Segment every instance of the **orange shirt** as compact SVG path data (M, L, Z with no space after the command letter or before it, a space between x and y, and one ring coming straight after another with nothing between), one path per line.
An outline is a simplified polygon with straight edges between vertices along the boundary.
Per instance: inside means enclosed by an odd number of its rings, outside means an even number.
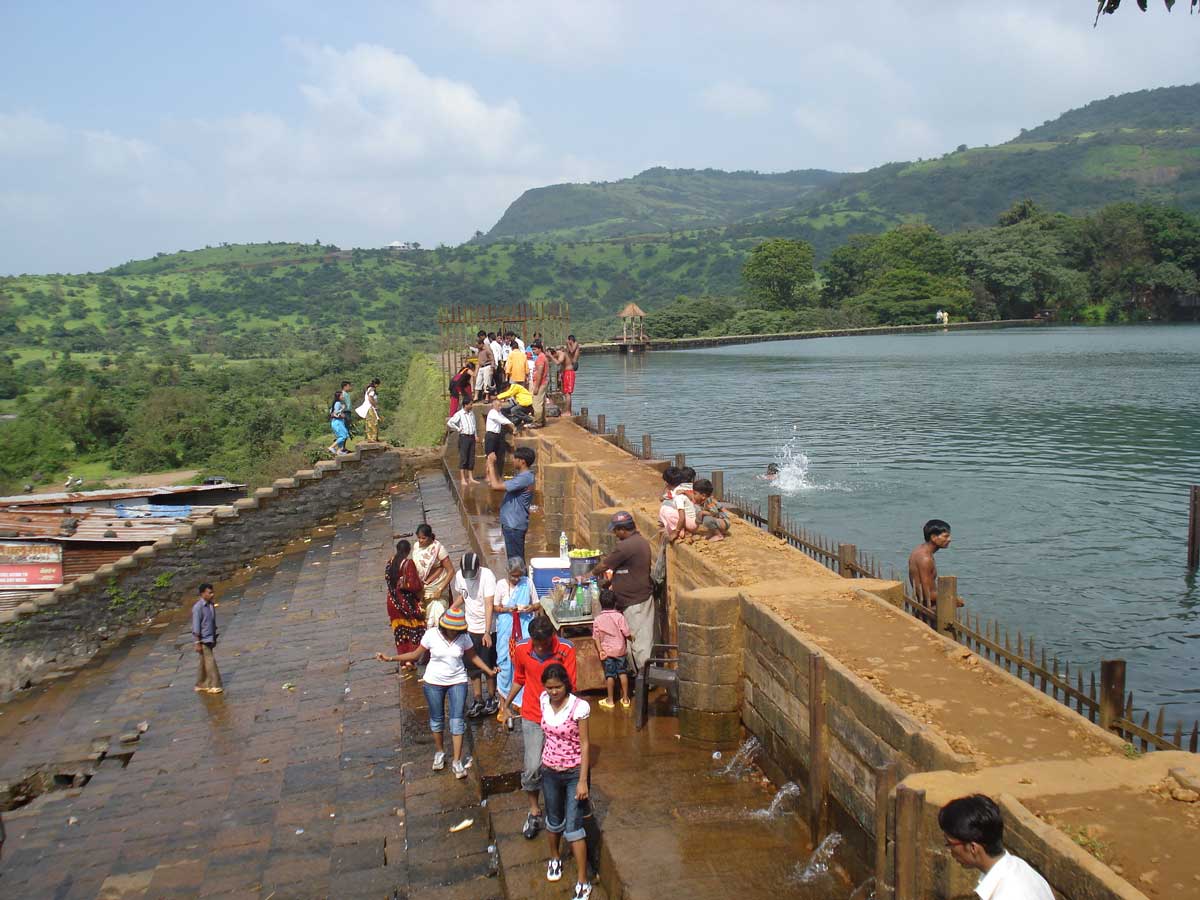
M528 375L528 360L524 353L514 350L509 356L505 364L505 370L510 381L517 382L526 382Z

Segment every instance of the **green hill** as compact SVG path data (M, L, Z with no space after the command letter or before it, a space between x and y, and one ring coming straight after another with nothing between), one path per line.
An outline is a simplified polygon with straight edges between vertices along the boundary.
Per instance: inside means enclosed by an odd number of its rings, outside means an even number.
M1015 201L1029 197L1044 209L1079 214L1121 201L1155 202L1200 211L1200 84L1136 92L1089 103L996 147L960 148L937 159L890 163L865 172L843 175L815 170L774 175L655 169L621 182L587 185L558 185L527 192L511 206L488 236L489 240L516 235L538 240L564 240L720 226L727 237L784 236L811 240L821 257L853 232L876 232L901 222L927 222L944 231L990 224Z
M513 203L486 236L486 240L533 236L563 240L579 240L707 228L728 224L769 210L792 207L816 188L836 182L839 174L822 170L808 170L771 174L742 171L671 169L657 167L620 181L585 184L559 184L527 191Z

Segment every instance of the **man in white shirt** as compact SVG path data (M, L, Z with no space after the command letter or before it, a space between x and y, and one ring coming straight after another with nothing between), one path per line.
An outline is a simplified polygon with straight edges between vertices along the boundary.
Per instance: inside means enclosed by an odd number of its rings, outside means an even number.
M474 477L477 430L477 423L473 406L473 400L469 395L461 399L462 407L447 420L447 427L458 433L460 486L464 489L479 482Z
M494 601L496 590L496 579L491 570L481 566L478 554L469 551L462 556L459 572L451 583L456 605L460 603L464 609L468 633L477 656L494 669L496 656L495 642ZM485 702L482 689L483 672L474 666L476 674L470 673L474 700L466 714L469 718L495 714L499 707L495 676L487 676L488 692Z
M503 430L505 426L516 428L514 423L501 412L501 402L494 394L491 398L491 409L487 415L485 425L485 448L486 463L489 472L494 474L497 479L503 477L505 455L507 446ZM489 474L489 481L493 480Z
M977 794L954 800L942 807L938 815L939 825L944 834L945 844L954 860L964 867L979 870L983 874L974 890L980 900L1054 900L1053 892L1044 878L1023 860L1005 851L1003 844L1003 820L998 806L987 796Z

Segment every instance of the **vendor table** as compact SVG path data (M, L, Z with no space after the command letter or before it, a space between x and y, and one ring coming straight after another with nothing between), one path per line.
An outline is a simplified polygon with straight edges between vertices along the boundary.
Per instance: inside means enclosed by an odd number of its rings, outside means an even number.
M601 690L605 689L605 679L597 643L592 634L592 617L560 619L556 616L553 603L548 603L542 608L560 635L570 641L575 648L577 668L575 691Z

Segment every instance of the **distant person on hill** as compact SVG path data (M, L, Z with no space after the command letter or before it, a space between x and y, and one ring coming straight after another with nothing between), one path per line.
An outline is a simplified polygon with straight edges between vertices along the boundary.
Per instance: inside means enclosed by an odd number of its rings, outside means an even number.
M485 332L480 331L477 336L478 349L476 377L475 382L476 400L480 400L494 390L493 383L493 373L496 362L493 350Z
M343 392L339 389L333 396L329 411L330 426L334 437L334 442L327 448L328 452L336 456L348 453L345 446L350 436L346 423L346 414L348 410L343 401Z
M468 395L464 398L462 408L447 420L447 426L457 433L459 462L460 486L465 489L472 485L479 483L474 477L475 458L477 437L477 422L472 398Z
M913 550L908 561L908 571L909 581L919 600L927 605L935 603L937 598L937 568L934 556L937 552L949 546L951 542L951 529L948 523L939 519L930 519L923 527L924 542Z
M535 427L541 427L545 425L546 416L545 412L547 395L550 385L550 360L539 339L534 341L531 346L536 354L531 381L532 407Z
M198 673L194 691L218 694L223 692L222 680L213 653L219 637L214 602L215 592L212 583L203 583L198 588L199 598L192 607L192 631L199 662Z
M504 426L516 428L514 424L501 410L501 401L494 394L490 396L490 408L485 421L485 473L490 483L494 474L498 478L503 477L506 452L508 447L504 432Z
M363 404L358 408L357 412L365 421L365 439L369 442L379 442L379 427L381 423L378 407L377 389L381 382L379 378L374 378L370 382L366 390Z
M617 598L616 608L624 613L632 638L632 652L634 663L638 671L651 655L655 621L652 583L650 575L652 552L650 544L638 531L636 523L631 513L621 510L611 517L609 529L617 539L617 544L592 570L591 575L607 579L605 586L611 588ZM611 569L611 576L604 575Z
M951 856L959 865L983 873L974 891L981 900L1054 900L1054 894L1045 879L1026 862L1005 850L1003 844L1003 819L997 804L986 795L976 794L951 801L941 808L938 814L938 822Z
M517 557L526 558L525 547L535 483L535 478L532 468L536 459L535 451L528 447L519 447L514 451L513 456L515 475L510 479L502 481L494 472L489 472L489 484L493 489L506 491L498 514L507 558Z

